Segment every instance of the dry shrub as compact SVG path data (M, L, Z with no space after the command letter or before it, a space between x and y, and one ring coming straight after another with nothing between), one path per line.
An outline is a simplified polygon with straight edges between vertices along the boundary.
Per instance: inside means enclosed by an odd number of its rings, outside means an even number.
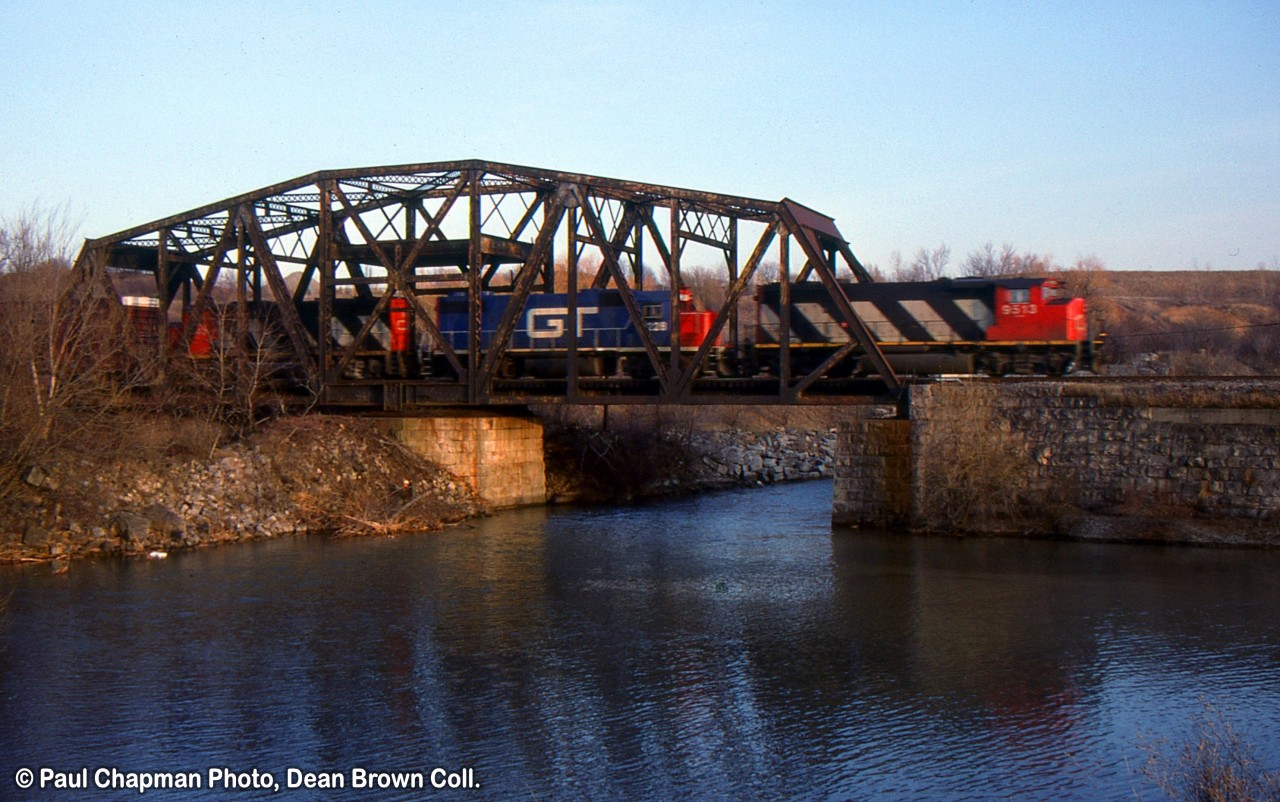
M1216 328L1231 329L1248 323L1249 319L1239 314L1233 314L1228 307L1208 307L1197 305L1180 305L1168 307L1161 312L1161 319L1171 327L1188 328ZM1241 311L1248 311L1248 307L1240 305L1232 305ZM1268 314L1270 310L1261 307L1263 315Z
M142 345L123 308L102 288L83 283L68 259L73 228L64 209L43 210L35 206L13 218L0 219L0 364L0 500L16 491L25 472L102 435L113 450L122 447L109 437L112 416L153 378L158 349Z
M657 492L686 480L700 456L691 445L692 434L700 428L700 411L692 408L654 406L639 408L610 408L606 424L600 413L569 410L544 415L548 484L552 495L563 494L594 501L625 501Z
M1230 351L1202 349L1194 351L1180 350L1171 351L1168 363L1168 375L1182 377L1231 376L1253 376L1258 374L1257 370L1248 364L1230 355Z
M0 274L0 340L6 344L0 350L0 499L13 490L22 471L108 427L110 418L154 377L155 350L140 347L120 305L97 298L77 283L65 264L55 259L22 272Z
M1145 354L1156 353L1169 356L1174 375L1230 375L1271 374L1280 369L1280 280L1280 270L1247 271L1110 271L1106 290L1090 300L1091 312L1108 333L1108 360L1114 372L1130 372Z
M110 430L85 439L79 450L97 455L112 455L117 448L129 457L142 460L157 460L165 458L207 458L225 438L224 428L218 423L201 417L180 417L174 414L156 413L136 412L117 414L110 419Z
M995 408L995 391L987 387L972 385L955 385L933 389L938 402L917 437L917 466L922 518L931 529L969 531L1023 529L1028 522L1031 509L1041 507L1029 499L1031 468L1030 448L1024 437L1013 430Z
M352 480L296 493L293 498L296 509L302 521L311 529L328 532L341 536L429 531L439 527L439 518L433 514L435 506L428 496L414 496L411 491Z
M1169 799L1178 802L1260 802L1280 800L1280 775L1266 769L1259 764L1251 746L1241 738L1216 705L1202 699L1203 711L1193 721L1191 738L1179 749L1172 749L1166 737L1143 743L1148 756L1143 772Z
M287 454L289 458L277 460L275 468L291 491L291 503L301 522L310 529L342 535L384 534L430 531L479 511L479 503L461 482L377 428L372 421L315 415L276 421L258 433L255 443L266 454ZM452 483L455 488L446 492L444 488Z

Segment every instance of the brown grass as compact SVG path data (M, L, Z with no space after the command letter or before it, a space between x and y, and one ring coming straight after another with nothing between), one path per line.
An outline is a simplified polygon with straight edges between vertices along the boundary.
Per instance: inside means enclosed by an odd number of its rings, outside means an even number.
M925 425L924 436L929 439L918 463L922 518L931 529L969 531L1024 529L1029 524L1028 511L1043 507L1030 499L1030 448L1024 437L1013 430L994 408L995 389L977 385L940 387L936 392L945 393L946 402L938 405Z
M1191 738L1179 747L1173 747L1165 737L1142 744L1148 755L1143 774L1173 802L1264 802L1280 800L1280 775L1266 769L1258 763L1252 747L1242 739L1219 708L1210 702L1202 700L1203 711L1193 720Z
M1096 324L1109 333L1108 358L1116 371L1147 353L1163 353L1168 370L1175 375L1243 375L1280 373L1280 324L1280 290L1280 270L1254 270L1250 271L1106 271L1091 293L1089 302Z

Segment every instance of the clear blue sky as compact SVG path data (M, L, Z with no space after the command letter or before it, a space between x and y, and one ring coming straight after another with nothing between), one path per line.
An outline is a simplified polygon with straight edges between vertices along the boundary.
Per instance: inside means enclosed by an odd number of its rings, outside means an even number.
M556 2L82 2L0 0L0 216L67 203L84 236L98 236L318 169L476 158L773 199L788 196L832 215L863 261L885 265L895 249L907 257L922 246L950 245L954 263L989 239L1070 262L1093 253L1112 268L1280 267L1280 1L1130 3Z

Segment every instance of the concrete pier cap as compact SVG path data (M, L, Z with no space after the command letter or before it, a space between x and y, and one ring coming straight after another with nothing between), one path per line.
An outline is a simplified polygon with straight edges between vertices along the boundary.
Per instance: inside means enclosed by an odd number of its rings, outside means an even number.
M543 504L546 500L545 466L543 451L543 427L541 421L523 407L489 407L461 409L446 408L432 411L429 415L384 418L382 425L412 451L435 462L467 483L495 509Z

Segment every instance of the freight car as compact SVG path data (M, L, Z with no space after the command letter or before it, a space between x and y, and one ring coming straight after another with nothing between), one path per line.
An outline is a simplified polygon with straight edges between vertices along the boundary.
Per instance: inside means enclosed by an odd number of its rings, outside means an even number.
M840 284L857 315L866 325L895 372L907 375L938 374L1060 374L1094 368L1097 343L1089 338L1085 299L1069 297L1057 279L1020 277L942 279L926 282L844 283ZM793 375L815 369L849 339L845 326L824 286L807 281L790 286L791 306L786 316L789 333L788 352ZM784 318L781 284L773 283L758 288L755 363L766 372L778 371ZM853 359L835 368L845 375L864 375L874 370L862 360Z

